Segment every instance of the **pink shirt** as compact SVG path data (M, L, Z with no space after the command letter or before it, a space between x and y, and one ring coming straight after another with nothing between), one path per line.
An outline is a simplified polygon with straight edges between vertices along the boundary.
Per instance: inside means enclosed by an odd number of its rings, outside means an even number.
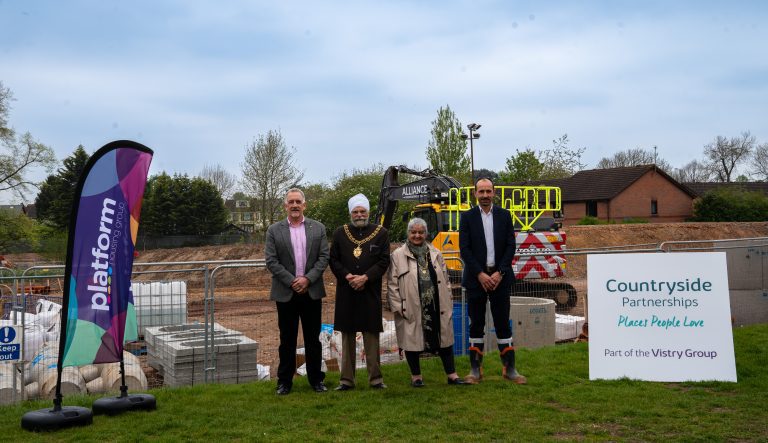
M304 276L306 263L306 236L304 219L303 217L300 223L294 225L290 220L288 220L292 246L294 254L296 269L295 277Z

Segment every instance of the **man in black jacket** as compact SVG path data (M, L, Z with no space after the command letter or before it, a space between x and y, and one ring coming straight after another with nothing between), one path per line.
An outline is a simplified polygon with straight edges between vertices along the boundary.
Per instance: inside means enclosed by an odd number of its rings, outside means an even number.
M343 391L353 389L355 385L356 341L356 332L362 332L370 387L377 389L386 388L380 369L379 334L383 331L382 322L382 278L390 263L388 231L380 225L369 223L369 200L362 194L358 194L349 199L348 206L351 222L340 227L334 232L330 255L330 267L337 279L334 329L342 333L342 350L340 383L336 390Z
M492 204L495 192L492 180L482 177L475 184L475 195L479 205L462 214L460 221L459 238L461 259L464 261L463 284L467 292L470 321L470 357L471 371L466 380L477 384L482 378L482 365L486 308L486 302L490 300L490 306L503 365L503 377L519 384L526 384L526 378L517 372L515 366L515 352L509 320L510 308L510 297L515 278L511 266L515 250L515 236L510 212Z

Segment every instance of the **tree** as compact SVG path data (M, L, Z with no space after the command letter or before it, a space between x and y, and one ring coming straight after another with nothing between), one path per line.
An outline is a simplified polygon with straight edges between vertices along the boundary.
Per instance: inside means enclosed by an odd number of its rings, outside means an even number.
M506 167L499 175L500 181L508 183L540 179L544 170L544 166L539 159L535 151L529 148L522 151L517 150L515 155L506 159Z
M70 156L63 160L63 167L59 168L56 175L49 175L40 187L40 191L37 196L35 202L39 219L48 222L58 229L65 230L69 227L75 190L80 177L90 156L85 150L83 146L79 145Z
M197 177L191 179L186 175L180 175L176 174L172 177L164 172L149 178L147 183L143 202L140 228L144 234L156 236L185 235L198 235L202 236L216 234L222 231L226 225L228 218L228 212L218 191L213 184L201 178Z
M597 164L596 168L600 169L604 169L622 167L630 167L650 164L654 164L659 168L665 171L672 171L673 169L669 163L662 159L657 158L655 150L645 149L639 148L632 148L616 153L611 157L604 157Z
M382 181L386 168L379 163L366 169L344 172L333 179L331 185L312 184L303 188L307 199L306 216L319 220L325 225L330 236L336 228L350 221L350 217L347 204L349 198L358 193L363 193L369 199L371 206L369 212L372 218L378 209L378 198L381 188ZM397 241L405 238L405 224L402 220L403 214L410 212L416 204L399 202L392 224L389 229L389 236L391 241ZM401 176L400 178L407 182L410 178ZM378 221L371 219L371 222L378 223Z
M237 177L223 168L220 164L210 165L206 164L199 175L203 179L209 181L218 191L222 198L229 198L234 190L237 181Z
M426 150L426 155L432 169L439 173L453 177L463 183L469 183L470 179L471 160L467 152L467 141L462 137L463 133L461 123L447 104L446 107L438 110L437 117L432 123L431 137Z
M221 232L227 225L229 214L225 206L221 195L216 187L210 182L198 177L191 178L189 189L190 210L188 219L190 222L188 226L187 233L203 236L217 234Z
M29 252L35 249L38 239L37 231L34 222L21 212L16 212L4 209L0 209L0 251L7 253Z
M49 173L57 163L53 150L49 147L35 141L29 132L17 137L15 130L7 126L10 107L9 103L13 100L12 92L0 82L0 191L10 191L16 193L23 201L26 192L29 192L31 187L38 186L28 178L28 173L36 167L44 167Z
M241 164L244 190L256 197L256 206L260 211L263 231L281 216L284 195L289 188L297 186L302 180L304 175L296 166L294 156L296 152L295 148L288 148L279 130L269 130L266 135L260 135L250 145L246 146L246 152L244 160Z
M494 183L498 181L500 175L496 172L486 168L482 168L474 170L474 177L476 182L480 178L487 178L491 179ZM472 182L471 185L475 185Z
M732 175L735 168L748 159L756 143L756 138L748 131L744 131L741 136L729 139L723 136L717 136L714 141L704 146L704 153L708 160L710 166L718 181L723 182L731 182Z
M757 146L754 151L752 157L752 163L751 174L759 180L764 181L768 181L768 143L764 143Z
M317 200L311 199L306 191L307 201L306 215L321 221L327 228L329 235L338 227L350 221L350 216L347 205L349 198L359 193L364 194L369 200L371 204L369 212L372 217L378 206L377 198L379 194L385 169L382 165L378 164L367 169L344 172L334 178L332 183L325 193ZM312 185L305 190L313 193L317 191L316 186Z
M568 146L569 142L567 134L564 135L552 141L553 147L540 153L539 159L544 166L544 169L540 178L547 179L566 178L585 168L587 165L581 162L581 158L586 149L585 147L572 149Z
M693 160L681 168L673 170L670 175L677 181L680 183L701 182L709 182L712 176L712 171L707 165L697 160Z
M721 188L709 192L694 203L694 207L692 220L702 222L734 222L763 221L768 220L768 196L760 192L751 192L726 188Z

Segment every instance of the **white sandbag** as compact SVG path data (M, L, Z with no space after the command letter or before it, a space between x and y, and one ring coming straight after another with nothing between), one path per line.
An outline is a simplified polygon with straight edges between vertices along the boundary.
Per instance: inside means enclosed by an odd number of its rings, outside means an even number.
M86 383L86 389L89 394L102 393L107 392L104 388L104 380L100 377L98 377Z
M307 374L306 363L304 363L298 367L296 371L296 373L300 376L306 376ZM321 371L325 372L329 371L328 370L325 360L321 360ZM259 377L261 377L261 374L259 374ZM269 379L267 376L267 380Z
M60 316L60 312L50 311L45 311L40 313L36 315L37 324L39 324L43 329L48 330L52 326L58 323Z
M92 364L87 364L89 365L80 366L79 369L82 376L86 383L87 383L101 376L101 369L99 366Z
M45 345L41 346L28 365L24 375L24 380L26 384L36 381L41 385L43 380L48 372L56 372L58 357L58 353L57 344L53 343L46 343Z
M27 399L37 399L39 396L39 385L37 382L33 382L31 383L30 383L25 386L26 396Z
M44 330L40 325L34 324L27 324L24 328L24 338L23 359L26 361L30 361L35 358L41 348L46 342L46 336Z
M263 381L270 380L270 367L268 366L257 364L258 376L258 380Z
M60 316L58 316L54 322L45 330L45 336L46 342L58 342L59 340L60 332L61 328L60 323Z
M61 381L61 391L62 395L74 395L86 393L86 384L77 367L71 366L63 367ZM57 371L51 371L45 375L45 378L40 385L40 395L42 398L53 399L56 393Z
M4 364L0 364L0 404L10 404L15 402L21 400L21 390L23 387L23 381L21 376L12 364L2 363ZM14 390L14 378L17 380L15 382L16 386Z
M139 359L131 353L124 351L123 355L125 372L125 383L129 391L146 391L148 388L148 381L141 367ZM119 391L122 384L122 376L120 372L120 362L103 364L101 375L105 391Z
M38 314L46 312L52 312L57 313L61 312L62 308L60 304L44 299L40 299L36 302L35 311Z
M385 354L398 353L398 347L397 343L396 330L394 321L389 321L383 320L383 331L380 335L380 352L382 355Z

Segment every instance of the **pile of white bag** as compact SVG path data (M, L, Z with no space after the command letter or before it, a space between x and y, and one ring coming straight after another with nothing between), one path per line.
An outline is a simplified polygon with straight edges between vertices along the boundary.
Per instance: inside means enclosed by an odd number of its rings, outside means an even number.
M338 370L337 366L341 361L342 339L341 332L333 330L332 325L323 325L320 335L320 340L322 347L322 354L323 360L321 369L325 371L329 370L329 362L333 362L332 370ZM380 348L379 350L381 363L400 362L397 343L395 326L394 321L388 321L382 317L383 332L379 335ZM366 362L362 333L357 333L356 338L356 362L355 366L358 368L366 368ZM301 375L306 375L306 368L304 363L296 371ZM304 355L304 348L298 348L297 354Z
M23 360L28 362L24 367L23 374L17 373L14 364L0 364L0 404L5 404L21 399L21 391L23 387L27 399L42 398L52 399L55 395L56 385L61 309L61 305L47 300L39 300L35 307L35 314L24 314L24 337ZM106 363L104 364L66 367L62 368L61 389L62 395L93 393L118 392L122 381L118 363ZM148 382L138 358L129 352L123 352L126 381L129 391L140 391L148 389ZM11 320L0 320L0 326L13 324ZM16 388L14 396L13 376L16 376Z

